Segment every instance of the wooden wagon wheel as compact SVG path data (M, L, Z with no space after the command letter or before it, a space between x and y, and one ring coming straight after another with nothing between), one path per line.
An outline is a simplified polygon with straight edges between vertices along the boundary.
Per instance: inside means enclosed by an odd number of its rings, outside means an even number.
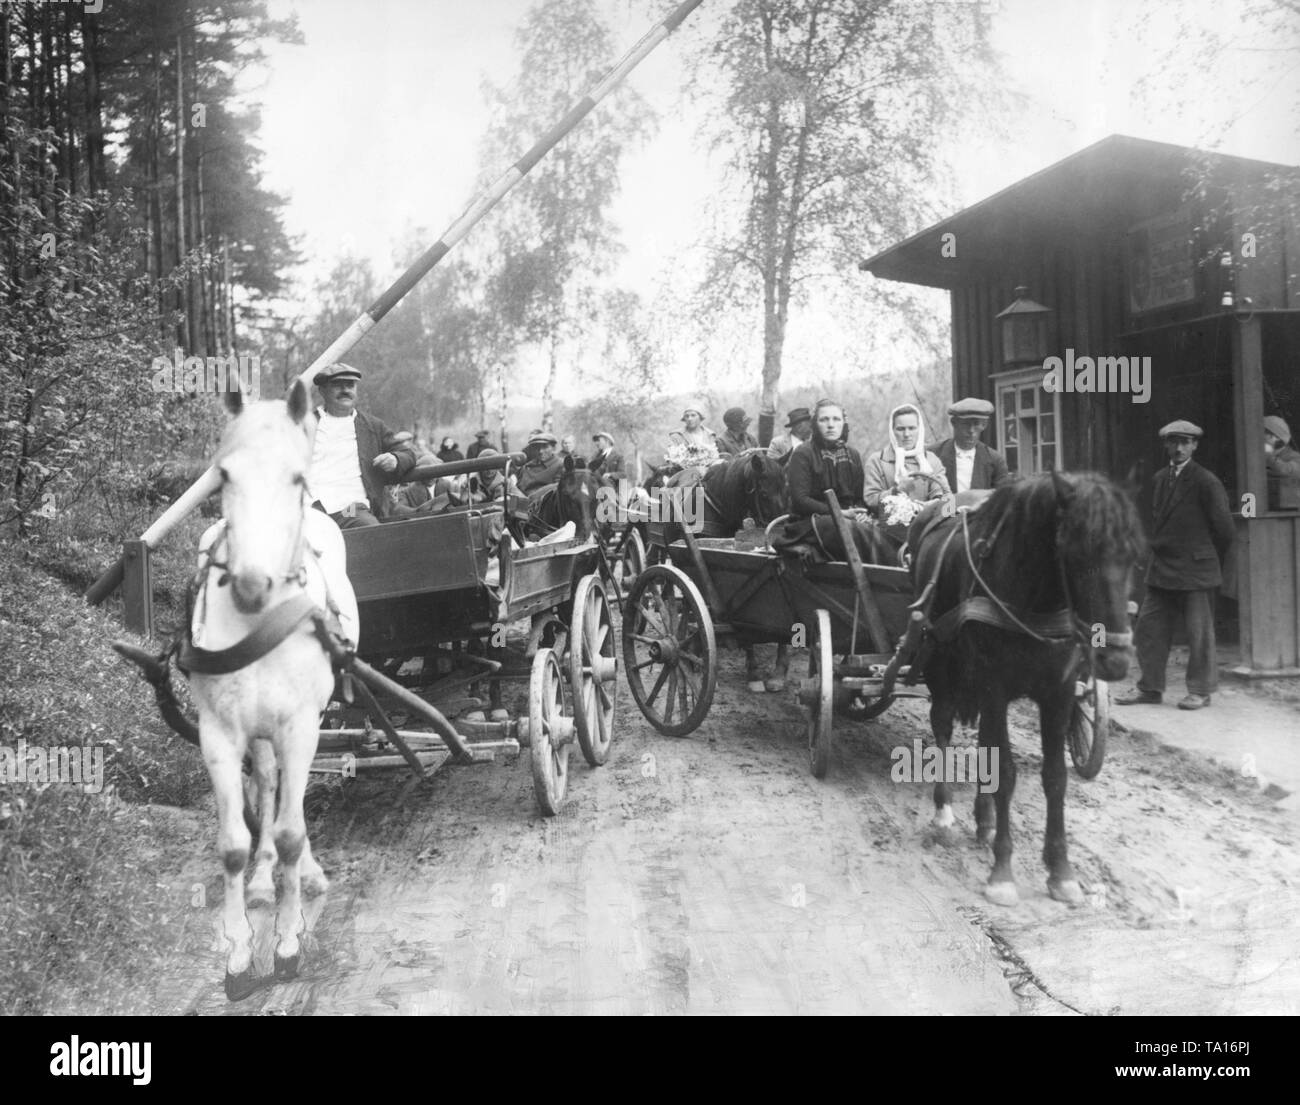
M718 654L711 617L697 588L685 574L669 564L652 565L639 575L627 599L622 624L625 675L640 710L650 724L666 736L684 736L694 731L709 711L716 683Z
M646 567L646 552L644 542L634 523L629 523L629 531L622 545L620 555L615 567L615 577L618 582L620 597L626 597L636 579Z
M833 687L833 661L830 617L826 609L816 609L813 639L809 643L809 680L817 685L811 688L811 702L808 706L807 739L811 771L815 778L824 778L829 768L832 745Z
M574 734L573 718L564 714L564 682L558 661L550 648L541 648L534 659L530 681L529 737L534 788L539 805L545 816L554 816L562 805L567 786L569 754Z
M593 767L605 763L613 735L613 725L617 688L617 666L616 645L606 596L599 575L592 574L581 578L575 593L568 651L568 673L574 708L574 719L578 740L587 761Z
M1092 779L1098 774L1103 763L1110 724L1109 683L1096 678L1090 661L1084 661L1076 683L1076 692L1069 723L1068 740L1071 757L1077 772L1084 779Z

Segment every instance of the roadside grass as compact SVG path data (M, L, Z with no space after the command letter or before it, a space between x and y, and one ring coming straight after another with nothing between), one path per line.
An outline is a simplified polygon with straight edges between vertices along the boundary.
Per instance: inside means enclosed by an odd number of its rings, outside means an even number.
M71 537L41 542L39 554L14 543L0 543L0 743L16 757L21 739L27 747L96 746L103 751L104 791L93 795L70 783L0 782L0 960L11 968L0 974L0 1014L145 1012L162 961L179 949L189 915L189 898L162 882L166 872L179 872L196 848L183 822L150 809L148 804L189 807L209 791L206 773L197 750L170 735L156 715L151 692L133 669L113 652L108 641L124 634L112 611L87 608L78 590L107 563L108 541ZM159 558L165 589L182 584L191 554ZM54 576L77 583L77 591L63 586Z

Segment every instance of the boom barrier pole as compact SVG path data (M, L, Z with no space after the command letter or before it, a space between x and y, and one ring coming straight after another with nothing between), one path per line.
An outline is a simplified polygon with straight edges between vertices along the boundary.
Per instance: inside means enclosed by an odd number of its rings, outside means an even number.
M704 1L685 0L665 19L654 27L558 122L466 209L433 245L428 249L355 321L299 375L299 379L309 388L317 371L346 355L511 189L615 87ZM156 548L172 529L221 486L215 468L209 467L139 538L149 548ZM88 589L84 598L93 605L99 603L121 584L124 564L121 558Z

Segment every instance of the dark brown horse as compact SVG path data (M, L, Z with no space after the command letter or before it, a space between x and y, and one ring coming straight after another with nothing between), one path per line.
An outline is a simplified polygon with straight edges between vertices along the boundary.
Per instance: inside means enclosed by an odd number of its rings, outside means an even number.
M564 472L557 483L536 488L528 492L529 513L525 528L527 535L534 538L544 536L572 521L575 526L575 538L585 540L596 531L595 514L600 483L599 478L587 469L575 465L572 457L566 455Z
M703 536L711 537L732 537L741 529L746 518L751 518L760 530L784 512L787 496L784 467L764 449L755 449L727 458L724 463L714 464L705 471L699 484L701 490L698 516ZM784 689L788 671L788 641L779 641L772 674L763 677L754 648L760 641L738 634L738 642L746 652L746 679L748 688L757 693L766 691L778 692ZM680 486L680 476L673 476L665 485L670 488Z
M1126 675L1132 652L1126 609L1133 565L1142 548L1141 528L1133 504L1119 488L1100 475L1050 473L1001 488L976 512L932 524L928 518L916 519L909 534L914 592L924 600L931 626L920 660L932 698L930 716L934 737L946 760L955 717L970 725L978 715L980 753L993 768L991 781L977 793L975 808L978 840L987 843L996 819L993 868L985 893L996 904L1009 905L1019 900L1011 869L1012 839L1008 812L1017 776L1007 729L1007 703L1025 696L1038 703L1047 819L1043 856L1052 898L1074 904L1083 898L1068 858L1064 813L1067 773L1064 744L1074 702L1075 677L1082 656L1089 656L1099 679L1116 680ZM935 785L935 823L945 828L953 823L948 782Z

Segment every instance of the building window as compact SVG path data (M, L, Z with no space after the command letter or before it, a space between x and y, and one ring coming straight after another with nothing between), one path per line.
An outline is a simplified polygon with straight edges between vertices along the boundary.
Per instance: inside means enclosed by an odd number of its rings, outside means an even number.
M1064 468L1065 462L1059 441L1060 409L1060 393L1048 393L1042 389L1043 373L1041 367L1025 371L998 374L994 377L998 426L998 444L1011 472L1024 476Z

